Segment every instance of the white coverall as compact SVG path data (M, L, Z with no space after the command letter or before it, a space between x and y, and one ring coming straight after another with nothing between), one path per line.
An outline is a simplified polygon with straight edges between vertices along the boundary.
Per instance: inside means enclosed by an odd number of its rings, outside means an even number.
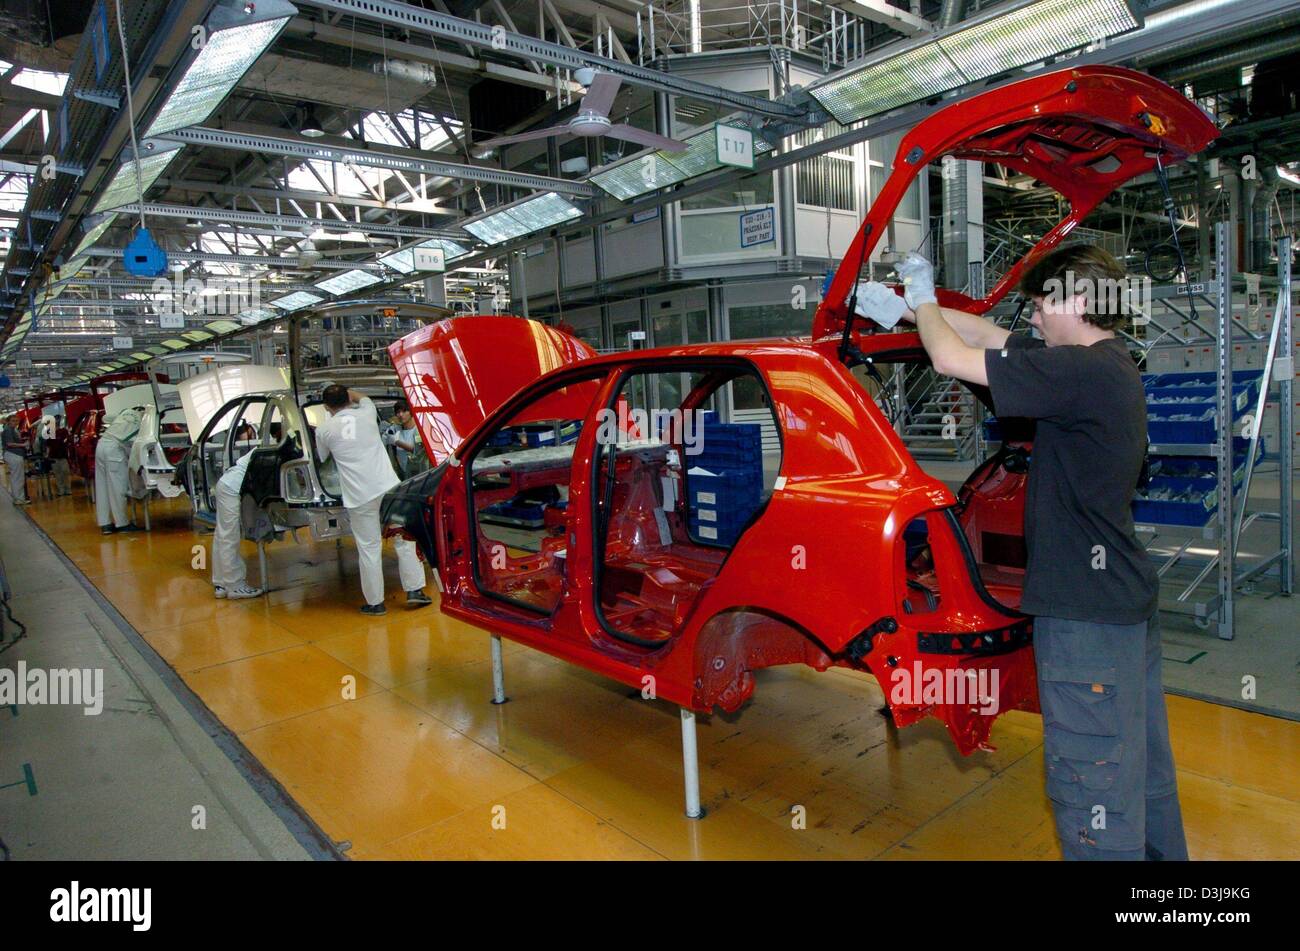
M12 499L16 503L27 499L25 473L25 459L23 449L17 431L6 423L4 427L6 435L12 442L5 445L4 456L9 482L9 489Z
M250 450L219 478L214 492L216 504L216 522L212 544L212 582L215 587L229 589L243 585L246 579L246 566L240 551L242 536L241 507L241 493L243 480L252 454Z
M369 397L363 397L358 404L338 411L317 428L316 441L320 463L334 457L339 474L344 505L348 512L352 531L358 552L362 590L367 604L376 605L384 601L382 554L383 538L379 515L383 494L400 483L380 437L377 410ZM426 582L425 571L412 541L394 538L402 587L407 592L423 589Z
M130 524L127 507L129 446L139 428L141 416L137 410L128 408L111 419L107 429L97 442L95 454L95 498L97 522L102 528L111 524L120 529Z

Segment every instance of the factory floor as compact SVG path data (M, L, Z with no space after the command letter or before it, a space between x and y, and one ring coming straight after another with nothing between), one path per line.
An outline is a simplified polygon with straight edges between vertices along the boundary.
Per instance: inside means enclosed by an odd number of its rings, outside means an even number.
M107 666L109 710L97 718L30 708L0 713L0 835L14 857L244 856L321 857L334 850L353 859L520 858L1055 858L1059 856L1044 790L1040 718L1014 712L999 719L991 737L998 750L960 757L936 720L897 731L878 712L884 699L873 679L849 672L789 667L760 671L755 699L737 715L698 718L704 820L683 817L678 711L545 655L505 642L507 705L492 706L488 637L429 608L405 611L390 555L388 616L362 617L354 548L286 542L268 547L272 593L262 600L218 602L193 552L210 539L191 532L186 498L153 505L153 532L102 537L80 485L72 496L17 509L0 500L0 549L28 637L0 656L0 664ZM1190 850L1197 859L1291 858L1300 853L1300 795L1293 769L1300 756L1300 722L1171 695L1170 720ZM208 803L206 836L192 831L191 804ZM258 576L255 549L244 546L252 581Z

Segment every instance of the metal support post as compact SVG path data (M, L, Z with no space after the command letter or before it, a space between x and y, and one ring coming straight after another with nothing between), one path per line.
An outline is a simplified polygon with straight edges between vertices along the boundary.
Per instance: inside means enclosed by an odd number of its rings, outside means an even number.
M1293 594L1294 582L1292 485L1294 459L1294 416L1295 342L1293 337L1292 270L1292 242L1290 237L1282 237L1278 243L1278 295L1282 305L1280 317L1279 348L1280 358L1272 369L1278 380L1279 390L1279 510L1281 559L1279 566L1282 594Z
M700 802L698 754L695 719L694 712L686 708L680 708L681 719L683 763L686 809L686 816L694 820L704 817Z
M1218 293L1216 319L1217 366L1216 381L1216 411L1218 425L1216 449L1218 494L1217 514L1219 617L1218 637L1230 641L1234 635L1235 561L1236 540L1233 513L1233 434L1234 406L1232 398L1231 289L1231 238L1227 223L1220 221L1215 226Z
M493 698L491 702L495 705L504 704L508 699L505 694L504 684L503 656L501 639L499 635L492 635L490 639L493 689Z

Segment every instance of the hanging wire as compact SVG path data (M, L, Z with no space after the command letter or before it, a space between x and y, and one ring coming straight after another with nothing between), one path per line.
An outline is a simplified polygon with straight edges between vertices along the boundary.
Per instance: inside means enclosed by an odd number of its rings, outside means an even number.
M1155 160L1155 172L1163 197L1163 207L1169 223L1170 238L1148 249L1144 258L1144 269L1148 277L1154 281L1171 284L1180 274L1185 282L1190 282L1190 277L1179 238L1179 227L1176 212L1176 206L1163 163L1161 154L1157 153ZM1172 249L1177 261L1177 269L1166 277L1153 273L1152 258L1154 253L1162 249ZM1187 294L1187 299L1192 321L1199 319L1194 295ZM1219 281L1227 280L1225 275L1219 275Z
M136 185L139 218L141 228L146 229L144 205L144 191L136 131L128 48L123 23L121 0L114 0L118 33L122 50L124 78Z

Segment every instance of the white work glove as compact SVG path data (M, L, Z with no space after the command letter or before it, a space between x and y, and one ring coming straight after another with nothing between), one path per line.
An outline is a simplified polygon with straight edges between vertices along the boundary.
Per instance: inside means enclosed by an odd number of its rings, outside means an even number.
M392 446L396 444L397 440L397 432L390 430L386 430L381 437L384 444L388 446Z
M893 329L907 310L907 304L889 286L876 282L865 282L858 285L855 310L858 315L872 320L885 329Z
M927 303L937 304L935 290L933 265L921 254L913 251L907 253L902 260L895 266L895 270L905 289L904 297L908 306L914 311L921 305Z

